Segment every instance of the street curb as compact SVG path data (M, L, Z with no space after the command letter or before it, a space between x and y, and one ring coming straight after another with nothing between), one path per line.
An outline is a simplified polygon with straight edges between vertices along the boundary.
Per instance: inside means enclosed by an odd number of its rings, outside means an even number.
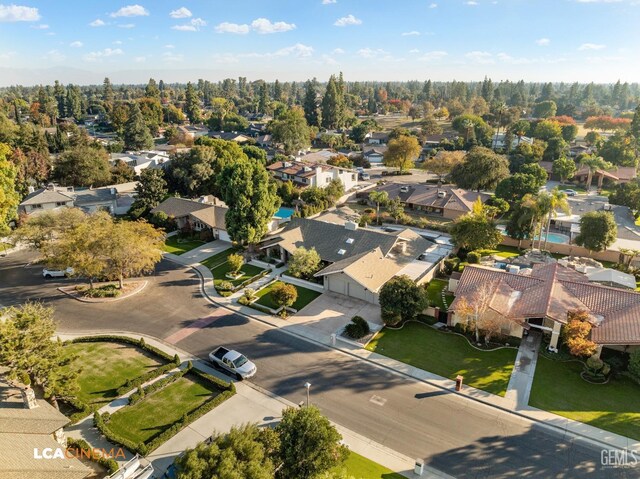
M145 289L148 285L148 281L144 280L142 285L134 291L122 296L120 296L113 298L86 298L75 295L73 292L64 290L71 287L61 286L56 288L61 292L74 299L81 302L88 303L98 304L115 302L126 299L136 295Z
M440 390L453 393L460 398L473 401L527 420L551 431L560 432L571 437L584 440L596 448L615 449L621 449L619 444L603 441L581 433L573 431L564 426L557 425L542 421L525 413L492 403L484 399L467 395L441 385L426 379L419 378L364 357L355 354L348 350L325 344L311 338L306 337L294 332L283 329L259 317L230 308L228 305L219 303L207 293L204 286L205 278L195 265L188 265L164 256L170 261L196 271L200 279L200 291L205 299L218 307L261 323L295 337L330 350L336 351L354 358L365 361L374 366L404 377L427 384ZM625 437L627 445L634 444L634 439ZM572 421L571 419L559 416L562 421ZM534 411L542 411L542 410L528 406ZM587 423L577 423L579 424L589 426Z

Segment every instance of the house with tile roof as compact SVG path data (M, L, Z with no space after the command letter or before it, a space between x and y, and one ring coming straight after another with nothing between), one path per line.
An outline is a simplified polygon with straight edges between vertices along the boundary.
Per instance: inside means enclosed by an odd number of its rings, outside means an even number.
M291 181L298 186L304 187L313 186L322 188L328 185L333 180L339 180L343 184L345 191L348 191L358 184L358 176L355 170L333 166L322 163L298 160L294 161L281 161L275 162L266 168L277 178L283 181Z
M274 237L265 241L261 247L273 256L277 255L286 262L298 248L315 249L326 266L314 275L318 278L322 278L324 290L377 304L379 291L385 283L395 276L407 275L420 284L430 280L439 267L440 261L450 252L425 239L410 229L391 232L361 228L355 222L347 221L342 224L314 219L292 218L286 227Z
M427 184L407 184L391 182L359 193L355 197L367 200L371 191L386 191L391 201L398 198L406 208L416 211L449 219L454 219L472 211L473 204L479 197L483 203L487 201L491 195L458 188L451 186L442 186Z
M36 457L35 451L42 453L46 447L54 451L60 448L63 453L66 443L63 427L69 423L69 419L44 400L36 398L32 389L28 387L17 387L0 378L0 438L0 449L3 453L0 463L0 476L4 479L81 479L87 477L93 471L76 458L71 457L44 459Z
M202 231L209 231L214 239L220 239L224 241L231 241L226 229L225 215L228 210L227 206L220 200L212 196L207 196L196 200L173 197L168 198L151 210L152 214L158 212L164 212L169 218L173 218L176 222L177 227L181 230L186 229L199 232Z
M556 348L562 327L567 323L569 311L585 310L592 325L591 338L600 348L609 347L626 349L640 347L640 293L590 282L588 277L572 269L555 263L537 264L526 274L516 274L493 268L471 264L465 268L458 282L455 292L456 298L450 306L449 326L464 320L461 312L465 305L474 305L480 301L487 314L492 314L508 320L503 326L503 333L520 338L526 329L550 334L550 348Z

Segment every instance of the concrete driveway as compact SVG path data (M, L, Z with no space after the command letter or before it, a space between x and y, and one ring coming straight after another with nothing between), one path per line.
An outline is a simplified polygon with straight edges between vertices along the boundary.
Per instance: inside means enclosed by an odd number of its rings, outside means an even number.
M332 293L324 293L301 310L296 314L288 318L287 321L293 324L309 327L316 329L319 333L329 335L335 332L342 327L349 323L353 316L358 315L362 317L370 323L383 325L379 306L364 301L338 294Z

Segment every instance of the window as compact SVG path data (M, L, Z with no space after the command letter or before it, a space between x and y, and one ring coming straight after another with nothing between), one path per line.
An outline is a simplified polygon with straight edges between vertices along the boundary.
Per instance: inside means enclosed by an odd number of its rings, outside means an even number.
M352 244L354 243L354 239L352 238L348 238L346 241L347 244Z
M66 202L56 202L56 206L58 207L67 205L66 204Z
M347 251L343 249L339 249L341 250L338 250L338 254L340 255L344 255L346 252Z
M43 205L41 204L34 204L33 206L32 204L32 209L42 209L43 207Z
M331 179L332 178L327 177L325 178L326 182L325 180L326 183L330 183Z

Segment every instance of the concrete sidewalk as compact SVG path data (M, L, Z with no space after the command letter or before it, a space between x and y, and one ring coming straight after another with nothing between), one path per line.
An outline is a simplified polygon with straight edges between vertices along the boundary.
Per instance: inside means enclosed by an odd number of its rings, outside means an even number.
M186 252L179 256L171 254L172 256L176 256L180 258L184 261L184 264L192 264L201 262L214 255L231 248L232 244L228 242L220 240L215 240Z
M285 407L299 407L285 399L272 394L247 382L235 382L236 394L232 397L182 430L147 456L146 460L152 463L156 472L154 477L160 477L178 455L188 448L192 448L215 433L223 433L229 431L231 427L254 422L262 426L270 425L278 422ZM339 425L334 424L351 450L409 478L417 477L413 472L415 460L392 450ZM126 336L137 339L143 337L146 343L172 355L178 354L183 363L190 360L197 369L229 382L229 378L200 359L161 340L150 336L117 331L110 331L95 334L99 336L117 335ZM115 446L108 443L94 427L91 416L68 429L69 437L83 437L91 446L109 449ZM432 478L447 478L452 477L425 465L425 471L421 477ZM83 334L59 334L60 339L67 340L83 336Z
M567 434L581 438L591 442L597 447L633 450L640 450L640 442L632 439L532 407L522 401L514 403L513 399L498 396L466 385L461 392L456 392L454 381L376 353L340 342L333 345L329 334L316 328L293 324L289 321L234 303L232 297L222 298L213 287L213 278L209 269L199 264L187 264L178 256L165 254L166 258L196 270L202 279L201 289L206 298L212 303L282 330L298 337L367 361L392 371L424 382L436 387L485 404L541 424L543 426L562 431Z
M524 338L520 345L515 364L505 395L505 399L511 404L514 409L523 409L528 407L529 399L535 371L541 340L541 334L533 332Z

